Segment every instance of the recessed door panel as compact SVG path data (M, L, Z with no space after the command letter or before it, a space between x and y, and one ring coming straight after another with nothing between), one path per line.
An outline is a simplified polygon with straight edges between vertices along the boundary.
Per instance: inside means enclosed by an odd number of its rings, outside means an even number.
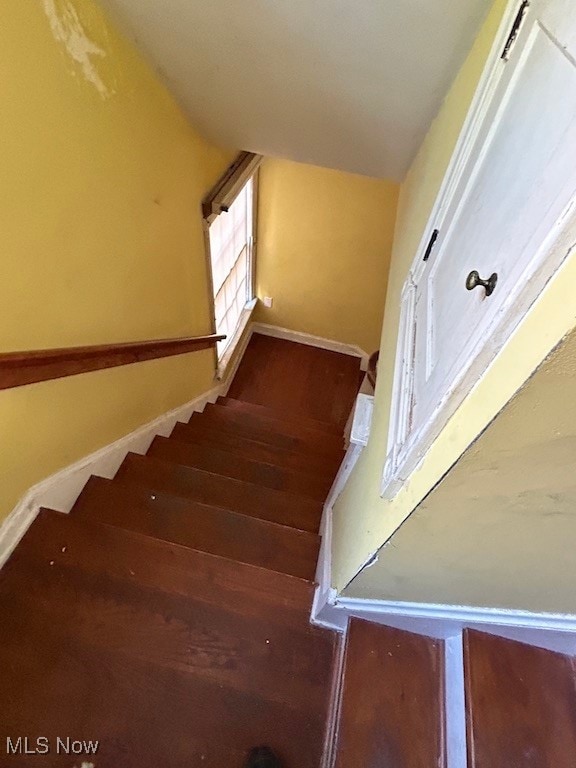
M442 403L485 342L500 314L520 297L534 263L541 259L546 241L576 194L576 68L574 52L557 40L563 25L552 32L543 25L544 12L550 14L563 0L533 4L508 64L481 145L474 151L446 215L435 247L417 284L416 349L412 424L421 425ZM572 7L563 21L566 39L576 45L576 7ZM473 271L479 274L468 283L477 287L467 289L467 279ZM494 273L497 279L487 283Z

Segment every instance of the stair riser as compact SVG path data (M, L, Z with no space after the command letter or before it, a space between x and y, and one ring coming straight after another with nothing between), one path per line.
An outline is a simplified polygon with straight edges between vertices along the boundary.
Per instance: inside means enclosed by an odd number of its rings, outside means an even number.
M122 486L115 481L102 481L88 486L74 507L73 513L81 517L113 525L165 541L217 555L307 580L313 581L319 548L320 537L206 505L194 504L160 493L151 494L147 491L136 487Z
M7 568L26 562L35 567L41 562L53 562L71 570L77 568L96 577L106 574L108 577L223 607L227 610L258 618L268 617L272 611L277 620L289 626L297 619L307 623L313 590L310 583L278 573L165 542L78 516L75 512L67 515L49 510L41 510L36 520L24 537Z
M341 449L343 445L343 434L338 435L333 433L275 418L261 414L248 413L238 408L233 408L218 404L207 404L202 415L210 415L221 420L225 423L233 423L240 427L260 429L277 433L287 437L292 437L312 445L331 446L337 449Z
M217 401L218 405L244 412L271 418L276 420L287 421L293 424L299 424L304 427L310 427L316 430L340 437L342 436L342 429L337 425L312 419L300 419L296 416L287 412L286 413L263 406L226 397L219 397Z
M149 489L151 496L156 491L160 491L261 519L314 533L318 532L322 511L322 505L304 498L286 494L228 478L146 457L129 454L115 477L123 483L132 484Z
M215 447L238 453L248 459L272 464L314 474L318 473L329 480L334 478L344 457L344 452L334 458L329 458L318 455L308 455L280 448L231 433L218 432L214 430L197 426L192 428L188 425L177 423L171 435L176 440Z
M284 450L303 453L307 455L316 455L332 459L337 457L343 449L343 441L335 441L331 439L322 441L310 440L280 433L268 428L238 423L214 411L205 411L199 414L194 414L186 426L192 429L199 427L205 430L210 429L220 433L228 433L261 442Z

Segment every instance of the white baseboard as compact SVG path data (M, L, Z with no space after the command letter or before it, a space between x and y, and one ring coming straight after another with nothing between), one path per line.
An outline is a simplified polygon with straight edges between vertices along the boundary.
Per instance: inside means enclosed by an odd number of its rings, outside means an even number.
M436 624L438 628L447 627L453 635L455 629L475 625L492 625L516 628L576 632L576 614L537 613L521 610L499 608L403 602L336 596L334 606L350 614L377 621L381 618L384 624L387 617L402 619L408 632L418 624L427 623L430 630Z
M571 655L576 655L576 615L567 614L537 613L519 610L468 606L399 602L338 596L332 589L319 594L324 595L328 603L315 606L319 619L312 617L313 623L339 631L346 626L350 618L359 618L417 634L444 639L459 637L465 628L470 628Z
M36 517L41 507L47 507L65 513L69 512L87 481L92 474L112 479L128 452L145 453L156 435L169 436L177 421L188 421L193 412L202 411L208 402L215 402L227 385L218 385L200 396L164 414L123 437L74 463L43 480L29 489L0 527L0 568L2 567Z
M350 444L324 505L320 529L321 543L316 573L316 581L317 585L314 596L311 614L311 622L315 625L341 632L345 630L349 616L335 605L337 593L332 586L331 564L332 560L332 516L334 504L344 488L357 461L361 454L363 446L355 444Z
M357 345L347 344L333 340L268 324L257 322L253 322L251 328L251 332L283 339L306 345L328 350L351 356L360 358L361 362L360 366L363 371L367 371L369 354Z

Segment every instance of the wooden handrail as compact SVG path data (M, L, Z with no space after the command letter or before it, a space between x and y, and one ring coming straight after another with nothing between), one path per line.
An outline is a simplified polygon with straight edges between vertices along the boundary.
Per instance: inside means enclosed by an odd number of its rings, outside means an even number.
M212 334L204 336L154 340L135 342L6 353L0 355L0 390L53 379L159 358L178 355L213 347L219 341L225 339L225 335Z

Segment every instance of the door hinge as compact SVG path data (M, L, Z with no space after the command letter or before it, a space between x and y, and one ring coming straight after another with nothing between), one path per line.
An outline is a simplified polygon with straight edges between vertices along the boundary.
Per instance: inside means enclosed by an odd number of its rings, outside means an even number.
M423 259L424 262L428 261L437 239L439 234L439 229L434 229L432 233L424 254Z
M530 0L523 0L515 17L509 34L505 44L500 58L504 61L508 61L513 46L518 36L521 27L527 12L530 5Z

